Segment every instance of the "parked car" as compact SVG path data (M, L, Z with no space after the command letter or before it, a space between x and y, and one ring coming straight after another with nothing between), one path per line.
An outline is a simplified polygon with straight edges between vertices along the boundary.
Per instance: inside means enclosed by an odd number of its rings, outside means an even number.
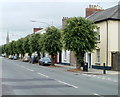
M13 55L9 55L8 59L9 57L9 59L13 59L14 56Z
M2 57L6 57L6 54L2 54Z
M29 62L30 61L30 57L28 56L23 56L25 57L21 60L24 62Z
M39 61L38 56L33 56L35 55L31 56L31 57L29 62L33 64L34 63L38 63L38 59Z
M17 56L13 56L13 59L16 60L17 60Z
M48 57L44 57L39 60L39 65L45 66L44 65L50 66L51 64L51 59Z

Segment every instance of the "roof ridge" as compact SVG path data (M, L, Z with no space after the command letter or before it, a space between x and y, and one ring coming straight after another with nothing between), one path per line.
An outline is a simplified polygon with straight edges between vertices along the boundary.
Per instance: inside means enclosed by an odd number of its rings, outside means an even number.
M116 9L111 16L107 17L110 18L112 18L117 12L119 9L119 7L119 5L115 6L116 7L118 7L118 8L116 8Z

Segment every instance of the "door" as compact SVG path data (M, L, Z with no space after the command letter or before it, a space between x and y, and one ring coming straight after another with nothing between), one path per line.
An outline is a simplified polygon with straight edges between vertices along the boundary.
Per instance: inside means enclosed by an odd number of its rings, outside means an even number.
M90 69L91 66L91 53L89 53L88 56L88 63Z
M110 54L112 55L111 63L112 67L112 70L120 70L120 52L118 52Z

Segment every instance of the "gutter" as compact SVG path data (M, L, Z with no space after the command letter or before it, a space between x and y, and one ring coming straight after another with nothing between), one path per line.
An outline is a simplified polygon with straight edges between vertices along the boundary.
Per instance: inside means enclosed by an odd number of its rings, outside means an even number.
M106 66L108 66L108 21L106 21L107 32L106 35L107 33L106 42Z

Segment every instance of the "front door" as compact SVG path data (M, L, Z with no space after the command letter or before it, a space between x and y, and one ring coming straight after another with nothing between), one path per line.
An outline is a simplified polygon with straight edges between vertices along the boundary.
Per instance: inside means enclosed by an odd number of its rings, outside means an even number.
M91 53L89 53L88 56L88 63L90 69L91 66Z

